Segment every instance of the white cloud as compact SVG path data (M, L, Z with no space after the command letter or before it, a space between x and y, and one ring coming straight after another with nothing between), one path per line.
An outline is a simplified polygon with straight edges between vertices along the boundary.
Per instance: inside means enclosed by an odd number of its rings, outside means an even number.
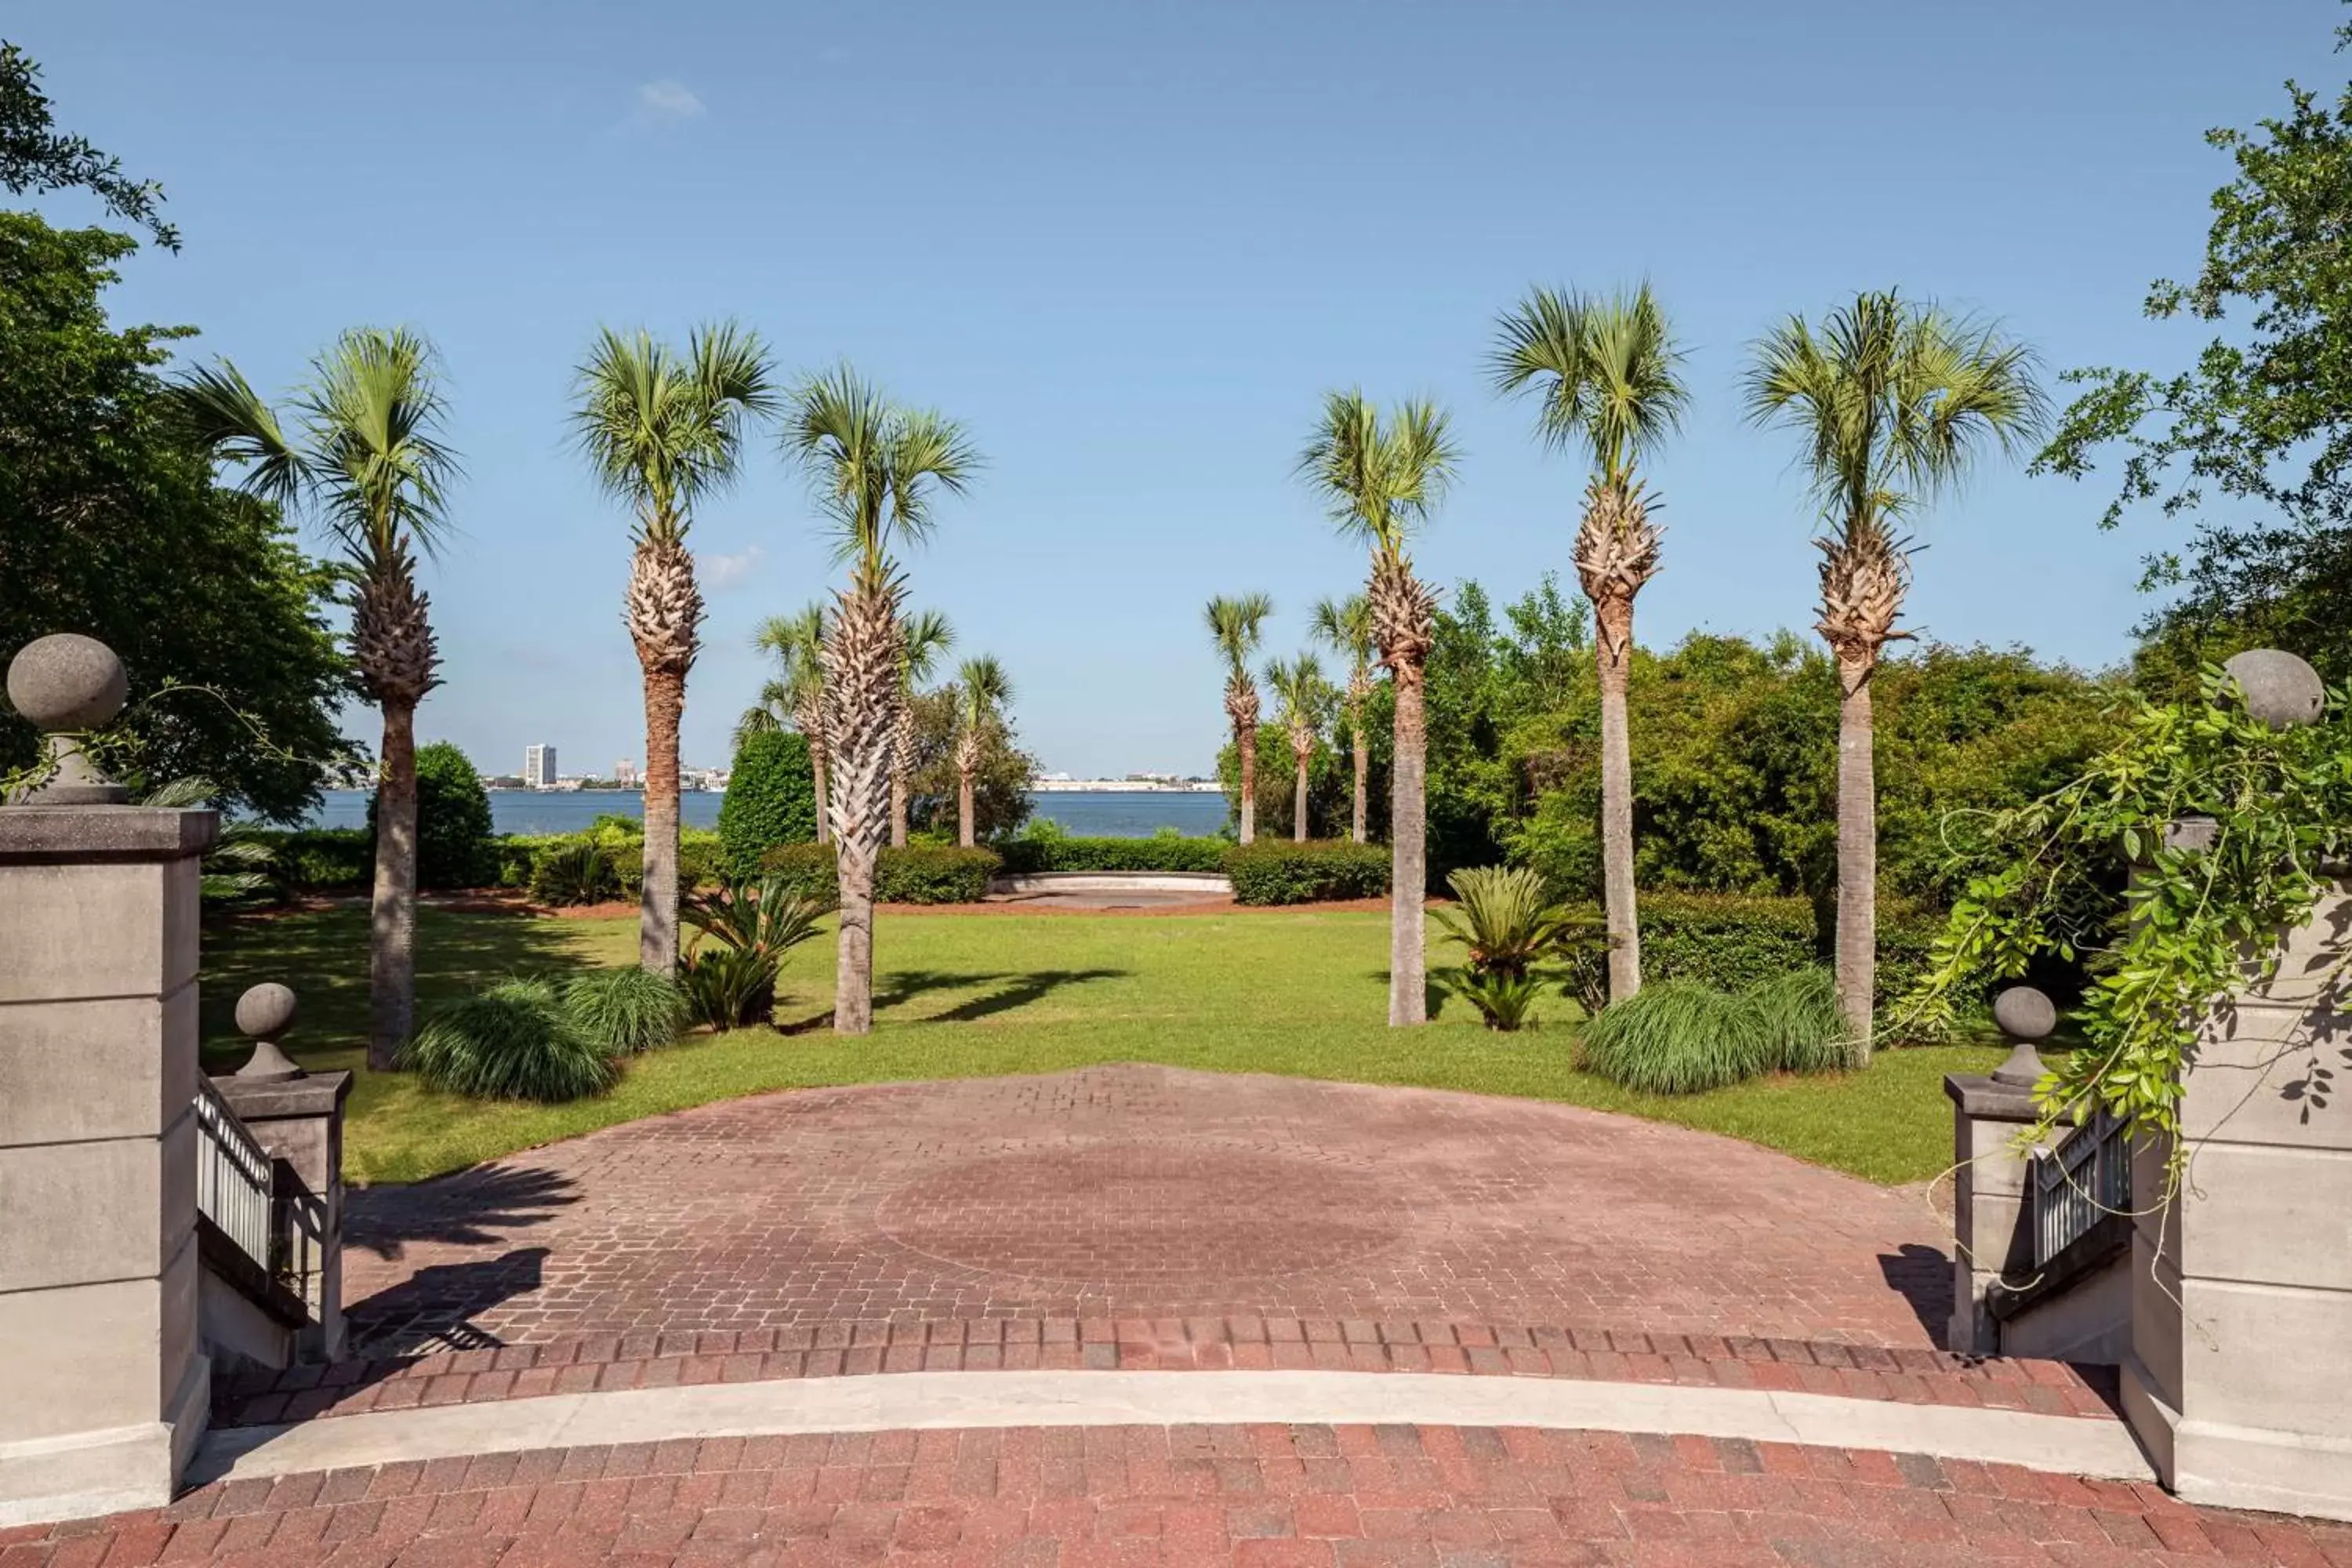
M698 574L708 592L723 593L741 585L754 574L764 556L764 549L754 542L738 553L699 553L696 559Z
M635 90L632 121L641 125L703 118L708 111L699 96L685 84L676 79L663 78L642 84Z

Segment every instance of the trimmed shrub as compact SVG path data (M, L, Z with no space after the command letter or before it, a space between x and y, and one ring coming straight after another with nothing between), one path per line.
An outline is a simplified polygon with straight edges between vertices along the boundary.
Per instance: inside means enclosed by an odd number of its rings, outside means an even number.
M992 849L909 844L906 848L883 847L877 858L875 897L878 902L929 905L980 902L990 880L1003 867L1002 858ZM832 845L786 845L765 852L761 860L761 875L777 879L788 891L831 910L838 901L837 861Z
M267 832L261 836L274 844L276 879L283 890L328 893L365 889L372 885L373 870L373 837L370 831L354 828L307 829L281 833Z
M491 813L487 793L475 768L460 749L446 741L422 746L416 753L419 888L460 890L495 884L498 878L497 861L492 852ZM376 825L377 803L371 795L368 817L371 844Z
M718 831L728 858L739 876L757 871L766 852L780 846L814 842L817 815L808 741L797 732L778 731L748 736L733 758L729 784L720 810Z
M560 1102L604 1092L618 1079L619 1068L612 1054L576 1026L552 982L512 978L482 993L436 1008L401 1052L399 1063L432 1087L469 1097Z
M681 829L678 857L678 874L682 893L719 883L731 870L720 835L711 829Z
M613 1056L635 1055L675 1042L686 1004L677 983L633 965L600 970L572 978L562 984L562 1004L572 1025L585 1037Z
M1026 835L994 845L1007 874L1020 875L1055 872L1217 872L1223 869L1224 857L1231 845L1215 837L1156 837L1148 838L1045 837Z
M1229 848L1223 858L1223 868L1231 879L1237 902L1251 905L1283 905L1381 896L1389 890L1391 858L1387 847L1356 844L1349 840L1292 841L1263 840L1250 846Z
M1731 994L1815 966L1830 956L1830 933L1822 929L1811 901L1801 898L1643 891L1638 900L1643 982L1691 979ZM1881 1008L1909 993L1926 969L1928 952L1943 922L1890 900L1880 905L1875 994ZM1570 989L1605 997L1605 955L1596 952L1579 958ZM1599 905L1583 905L1582 910L1598 916Z
M1001 858L990 849L910 845L903 849L883 848L877 860L875 896L878 901L922 905L976 903L984 897L990 881L1002 867Z

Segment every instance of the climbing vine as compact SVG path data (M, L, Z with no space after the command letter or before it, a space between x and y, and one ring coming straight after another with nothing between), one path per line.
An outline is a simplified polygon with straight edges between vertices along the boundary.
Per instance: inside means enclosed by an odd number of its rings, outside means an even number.
M2317 723L2275 730L2250 715L2234 680L2210 665L2201 674L2201 702L2158 705L2134 693L2123 700L2123 737L2073 781L2021 806L1949 824L1956 851L1984 869L1969 879L1932 952L1927 975L1903 1005L1903 1025L1916 1035L1950 1029L1958 1005L1991 984L2020 978L2040 954L2084 962L2091 982L2076 1016L2087 1044L2058 1058L2036 1090L2042 1119L2025 1136L2035 1142L2101 1109L2145 1131L2176 1134L2183 1074L2192 1064L2200 1024L2233 991L2269 979L2279 963L2278 931L2306 921L2352 835L2352 690L2332 690Z
M76 749L103 777L126 778L140 773L152 747L140 721L167 702L194 698L215 702L247 730L254 751L273 760L290 763L301 760L291 751L271 741L259 718L236 705L226 694L210 686L179 682L167 677L152 691L133 700L105 725L70 736ZM20 800L49 783L59 772L58 759L44 745L34 761L15 769L0 768L0 804Z

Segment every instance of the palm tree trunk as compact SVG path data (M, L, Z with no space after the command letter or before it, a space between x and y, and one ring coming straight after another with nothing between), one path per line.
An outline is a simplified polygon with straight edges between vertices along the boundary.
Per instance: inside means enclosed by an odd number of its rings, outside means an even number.
M909 790L906 773L894 762L890 784L890 816L889 845L896 849L907 847L909 833L908 810Z
M644 793L643 878L641 887L640 964L646 971L668 978L676 973L678 954L679 728L685 694L685 676L672 668L649 668L644 678L647 750Z
M975 791L973 768L966 767L959 770L958 804L959 826L959 843L964 848L973 847L975 844Z
M1350 723L1353 772L1351 838L1354 843L1367 843L1367 802L1369 759L1361 721L1361 709L1359 703L1351 715Z
M840 597L824 652L828 739L832 742L833 827L837 858L839 896L835 1025L836 1034L866 1034L872 1026L874 882L877 854L887 829L896 721L896 680L903 647L895 596L886 580L875 581L862 571Z
M839 899L834 1026L837 1034L863 1035L872 1028L873 891L878 835L840 836L839 839L838 875Z
M417 791L413 704L386 701L383 706L383 734L373 880L371 910L369 1068L377 1071L391 1071L414 1028L415 884L417 870Z
M1425 819L1425 670L1417 652L1393 665L1395 700L1391 830L1392 855L1391 987L1389 1022L1393 1026L1422 1025L1427 1018L1423 896L1427 877Z
M1239 761L1240 795L1238 842L1245 846L1254 843L1256 773L1256 734L1253 727L1237 728L1235 736Z
M1294 821L1293 842L1305 842L1308 836L1308 773L1312 752L1301 752L1294 746Z
M820 846L832 843L828 771L827 748L821 741L812 738L810 743L813 780L816 808L816 841Z
M1842 691L1839 731L1837 900L1835 947L1836 990L1850 1036L1849 1060L1856 1068L1869 1065L1873 1043L1875 918L1875 839L1874 717L1870 680L1876 660L1841 657L1838 662Z
M1595 604L1595 652L1601 708L1601 827L1605 921L1612 943L1607 958L1610 1003L1622 1003L1637 994L1641 984L1640 940L1636 902L1630 752L1628 688L1633 608L1631 599L1612 597Z

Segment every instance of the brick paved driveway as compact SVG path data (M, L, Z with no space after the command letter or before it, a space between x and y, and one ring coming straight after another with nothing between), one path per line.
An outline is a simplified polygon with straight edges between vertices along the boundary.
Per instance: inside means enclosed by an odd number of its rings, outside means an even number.
M1926 1348L1948 1312L1948 1273L1937 1219L1919 1200L1730 1140L1571 1108L1481 1097L1123 1066L1035 1078L892 1085L766 1096L629 1124L417 1186L355 1194L344 1286L364 1348L381 1353L618 1335L747 1333L816 1324L941 1322L986 1319L1409 1321L1761 1337Z
M1266 1426L1020 1429L724 1439L528 1452L238 1481L203 1489L160 1512L0 1532L0 1568L207 1561L258 1568L563 1568L591 1564L999 1563L1062 1568L1081 1564L1456 1565L1602 1563L1771 1563L1831 1568L1888 1564L2234 1563L2352 1568L2352 1527L2192 1509L2149 1487L2088 1481L1932 1458L1701 1438L1440 1426Z

